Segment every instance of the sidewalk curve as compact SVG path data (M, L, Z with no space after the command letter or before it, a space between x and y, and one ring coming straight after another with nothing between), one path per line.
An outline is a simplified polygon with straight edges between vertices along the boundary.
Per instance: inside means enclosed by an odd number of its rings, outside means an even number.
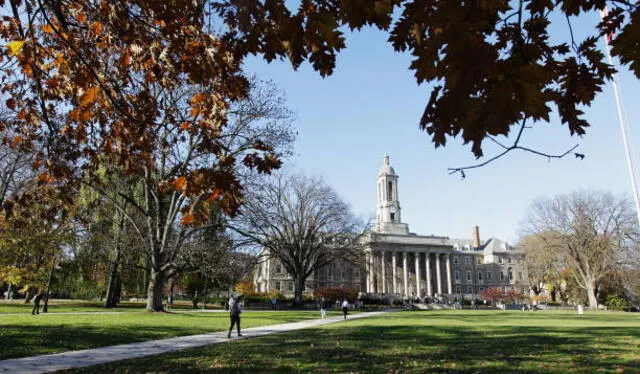
M157 340L75 351L5 360L0 360L0 373L24 374L47 373L65 369L78 368L128 359L149 356L169 352L215 344L223 343L235 340L256 337L276 333L296 330L339 322L344 320L342 316L328 318L243 329L243 337L239 338L232 334L232 339L227 338L227 331ZM384 314L388 311L380 311L351 315L347 320L351 320Z

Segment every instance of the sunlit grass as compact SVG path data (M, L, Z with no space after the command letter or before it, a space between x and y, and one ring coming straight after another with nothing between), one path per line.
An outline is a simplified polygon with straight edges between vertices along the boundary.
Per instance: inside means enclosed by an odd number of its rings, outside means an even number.
M167 373L236 373L309 372L332 373L512 373L637 373L640 368L640 315L619 313L591 313L582 315L566 312L442 311L425 312L401 312L375 317L347 321L311 329L249 339L141 359L128 360L112 364L82 369L86 373L103 372L131 373L140 372Z

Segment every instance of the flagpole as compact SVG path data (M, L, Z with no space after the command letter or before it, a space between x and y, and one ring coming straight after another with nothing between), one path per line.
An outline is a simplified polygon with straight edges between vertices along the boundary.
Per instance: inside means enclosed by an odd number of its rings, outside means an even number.
M626 158L632 185L634 201L635 201L636 211L638 222L640 225L640 200L639 198L636 177L630 152L629 147L626 127L624 121L619 90L618 86L617 75L613 72L612 79L617 111L619 119L625 150ZM608 35L604 35L605 46L609 64L613 66L613 62L610 50ZM607 14L606 7L600 14L602 20Z

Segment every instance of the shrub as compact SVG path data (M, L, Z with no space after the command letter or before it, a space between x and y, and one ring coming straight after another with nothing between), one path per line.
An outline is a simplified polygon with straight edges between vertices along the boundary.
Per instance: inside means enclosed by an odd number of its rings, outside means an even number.
M629 305L628 301L624 296L617 294L612 294L607 296L605 303L608 309L617 310L628 310L630 306Z
M328 301L332 301L341 300L346 298L350 302L354 302L357 298L358 294L357 290L349 288L335 287L322 287L314 290L314 297L317 299L323 298Z

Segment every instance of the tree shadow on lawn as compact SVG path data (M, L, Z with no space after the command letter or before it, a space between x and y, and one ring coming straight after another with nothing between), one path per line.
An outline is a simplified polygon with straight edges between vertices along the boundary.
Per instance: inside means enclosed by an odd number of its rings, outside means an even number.
M12 358L31 356L74 350L80 350L122 344L223 331L228 328L230 322L228 313L177 313L157 314L135 313L126 315L96 316L56 316L57 320L51 320L40 317L22 317L14 323L0 325L0 360ZM243 328L313 319L317 319L316 314L293 314L289 312L263 314L253 313L243 313ZM146 319L144 323L138 323L137 318Z
M568 372L589 373L635 373L640 364L638 349L639 331L620 327L610 328L547 328L512 326L479 327L457 326L420 326L410 325L378 326L347 324L272 335L178 352L173 354L126 361L100 367L100 371L126 373L150 370L155 373L212 373L371 372L503 373L508 372L531 373L564 373ZM95 372L95 368L89 368L84 372ZM632 344L623 343L628 339Z
M46 354L74 350L79 350L128 343L203 333L203 329L195 327L178 327L139 325L101 326L90 326L84 325L78 326L66 325L31 326L3 325L0 334L0 359L5 359Z

